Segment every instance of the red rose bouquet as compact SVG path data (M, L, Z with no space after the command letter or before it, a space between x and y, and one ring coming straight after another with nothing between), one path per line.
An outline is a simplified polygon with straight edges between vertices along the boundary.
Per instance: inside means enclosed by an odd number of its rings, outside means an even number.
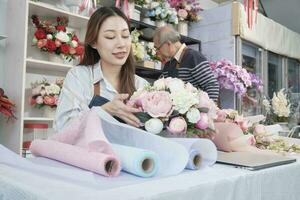
M57 17L57 24L55 25L48 21L41 21L37 15L32 15L31 19L33 23L36 28L33 39L33 44L43 51L56 54L61 55L68 60L72 60L79 56L82 57L84 49L79 40L77 36L73 33L67 32L66 28L68 24L68 18L64 17Z

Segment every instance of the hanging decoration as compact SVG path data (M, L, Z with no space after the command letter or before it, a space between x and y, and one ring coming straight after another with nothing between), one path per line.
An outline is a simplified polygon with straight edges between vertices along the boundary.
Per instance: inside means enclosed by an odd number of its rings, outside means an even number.
M252 29L253 25L253 10L255 15L254 17L255 21L256 24L257 20L258 4L259 0L244 0L244 3L245 11L247 15L247 20L248 28L251 29Z
M123 3L123 11L128 18L129 18L129 11L128 0L124 0ZM116 0L115 7L121 8L121 0Z

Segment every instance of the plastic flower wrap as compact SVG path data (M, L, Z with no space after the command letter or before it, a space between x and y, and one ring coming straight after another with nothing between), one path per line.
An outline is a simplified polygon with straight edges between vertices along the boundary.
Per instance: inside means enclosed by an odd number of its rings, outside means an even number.
M222 110L218 110L217 113L217 117L216 122L222 122L233 123L238 124L244 134L249 136L249 138L254 137L253 141L255 146L260 149L265 150L269 150L274 151L278 153L300 153L300 145L290 144L283 139L277 136L267 132L265 126L261 124L254 123L254 124L251 123L247 120L241 115L239 115L237 111L232 109L224 109ZM241 136L240 138L242 139L245 137ZM221 132L218 134L222 134Z
M57 24L55 25L48 21L41 21L36 15L32 15L31 19L33 23L36 28L33 39L33 44L38 47L42 51L50 53L54 53L62 56L68 60L74 59L83 55L84 49L79 40L77 36L73 33L67 32L66 28L69 20L65 17L57 17Z
M132 46L133 55L134 55L136 60L139 61L143 61L145 56L145 49L144 44L143 42L139 42L139 38L142 34L143 33L135 29L131 32Z
M287 97L287 94L283 91L286 89L281 89L280 91L276 93L274 92L271 102L265 98L263 101L263 105L265 109L267 115L268 121L269 119L268 123L281 122L287 122L290 115L290 108L291 106Z
M7 117L9 118L7 119L14 118L16 119L14 112L15 114L15 106L14 102L11 101L5 94L3 89L1 87L0 89L0 114L2 114Z
M168 23L173 24L178 24L178 20L176 8L170 7L169 3L165 1L161 1L157 0L158 1L152 1L145 5L143 6L147 8L147 10L145 13L145 17L149 17L151 20L155 21L162 20Z
M232 64L230 61L226 60L221 60L223 61L211 62L210 64L213 72L215 76L216 76L221 88L223 88L231 90L238 94L240 96L242 96L246 94L247 90L248 87L252 87L252 79L251 75L247 72L248 71L240 66Z
M169 3L171 7L176 9L179 20L184 21L195 22L200 20L201 19L199 15L198 14L202 9L199 2L195 0L168 0Z
M38 108L40 108L44 106L56 107L57 106L58 98L62 88L63 84L63 79L59 79L54 83L49 83L45 78L44 80L35 82L31 84L32 88L32 95L30 100L30 104Z
M153 85L148 85L142 90L136 91L132 96L128 102L129 105L139 108L142 111L137 115L142 122L145 123L145 129L149 132L156 134L161 133L164 127L165 127L170 135L177 137L197 137L214 131L214 127L213 120L217 117L216 113L217 107L213 101L209 97L207 93L194 87L189 83L185 83L181 80L176 78L162 78L155 81Z

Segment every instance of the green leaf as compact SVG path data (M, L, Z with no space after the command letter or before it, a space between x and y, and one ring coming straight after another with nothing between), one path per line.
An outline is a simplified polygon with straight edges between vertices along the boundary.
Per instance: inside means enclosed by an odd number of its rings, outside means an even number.
M137 112L139 113L135 113L136 117L143 123L144 123L153 117L150 116L150 115L144 112Z

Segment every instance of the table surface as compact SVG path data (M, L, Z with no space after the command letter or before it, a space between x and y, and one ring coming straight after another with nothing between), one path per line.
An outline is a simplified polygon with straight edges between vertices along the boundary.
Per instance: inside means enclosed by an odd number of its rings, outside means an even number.
M31 160L38 168L34 169L23 164L23 166L18 167L6 165L0 163L0 194L9 199L64 199L80 200L97 199L101 198L106 200L144 199L181 200L179 199L194 200L218 200L216 199L229 200L296 200L300 200L300 162L265 169L257 171L250 171L219 164L196 171L191 171L187 170L176 176L167 177L141 178L125 173L121 173L120 177L112 178L108 178L75 168L44 158L36 158ZM39 167L44 170L48 170L48 172L39 173Z

